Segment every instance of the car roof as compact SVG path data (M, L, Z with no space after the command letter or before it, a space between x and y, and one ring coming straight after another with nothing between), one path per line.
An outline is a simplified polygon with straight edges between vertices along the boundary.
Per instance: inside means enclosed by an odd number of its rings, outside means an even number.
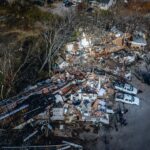
M128 94L124 94L124 98L127 99L132 99L133 96Z

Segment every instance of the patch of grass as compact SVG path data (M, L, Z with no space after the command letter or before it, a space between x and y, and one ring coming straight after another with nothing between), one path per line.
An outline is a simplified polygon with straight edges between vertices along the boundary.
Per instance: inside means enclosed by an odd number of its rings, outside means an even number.
M76 41L80 34L80 32L76 31L75 30L72 34L71 39L70 37L70 42Z
M51 13L43 11L36 6L32 5L27 5L23 6L18 4L19 3L14 3L16 4L4 6L0 6L0 15L3 16L9 16L7 20L5 21L6 25L7 25L12 28L12 27L16 26L15 27L23 29L34 28L34 24L37 22L42 22L51 20L52 21L57 18L59 17Z
M50 20L51 18L51 20L55 18L55 16L53 14L46 12L41 11L39 8L35 7L32 7L34 8L30 8L26 13L25 16L27 20L31 23L33 23L37 21L43 21Z
M100 14L103 16L107 16L111 15L111 11L109 10L100 10Z
M51 3L47 5L49 6L48 7L53 9L56 8L55 4Z
M97 9L95 13L96 14L98 14L105 17L106 16L111 16L112 14L113 13L109 10L107 10Z
M7 14L7 10L6 7L0 5L0 16L2 16L6 14Z

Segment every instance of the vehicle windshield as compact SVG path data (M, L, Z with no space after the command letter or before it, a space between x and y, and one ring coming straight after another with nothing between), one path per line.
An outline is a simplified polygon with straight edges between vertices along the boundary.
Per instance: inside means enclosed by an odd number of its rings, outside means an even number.
M125 86L121 83L117 83L117 82L113 85L123 88Z
M130 91L133 91L133 86L129 85L130 84L126 84L125 83L124 88Z
M131 96L128 95L125 99L125 100L130 102L134 102L134 97L130 95Z
M130 102L134 102L134 97L132 96L130 100Z
M117 98L122 99L124 99L124 94L120 93L118 93L117 96Z

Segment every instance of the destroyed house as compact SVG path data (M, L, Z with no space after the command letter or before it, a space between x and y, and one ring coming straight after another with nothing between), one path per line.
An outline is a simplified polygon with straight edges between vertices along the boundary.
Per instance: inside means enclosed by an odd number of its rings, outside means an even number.
M90 122L97 123L95 122L100 123L109 124L109 115L107 114L102 114L99 116L84 116L83 119L84 120L88 122Z
M7 112L0 115L0 119L1 123L0 126L2 126L6 124L8 124L13 121L13 122L14 123L9 126L14 127L25 121L26 121L41 113L45 111L45 108L53 103L55 99L54 95L50 94L45 96L43 95L37 94L39 95L35 95L31 96L27 99L21 103L17 104L17 106L15 108L11 110L7 110Z
M6 102L4 101L0 103L0 113L2 113L3 111L3 113L8 111L9 109L9 111L16 107L17 105L17 103L10 100L6 100Z
M65 84L63 85L65 86L61 86L59 89L59 92L63 95L67 94L69 91L70 91L76 86L74 80L73 82L69 82ZM55 91L55 93L56 93L56 92Z
M134 36L133 39L133 41L131 41L131 47L136 47L141 48L146 46L147 44L146 40L141 36Z
M54 102L55 98L53 95L47 96L49 97L41 95L37 95L33 97L28 99L29 100L24 103L27 103L29 105L28 112L24 114L24 119L27 120L44 111L47 106L52 104Z
M59 90L68 84L68 82L66 81L62 81L60 80L59 82L55 82L49 86L45 87L42 89L41 88L41 93L46 94L56 92L54 91Z
M0 127L2 128L6 128L13 127L20 121L21 117L24 112L27 112L29 105L24 105L11 111L0 115Z
M54 120L52 121L57 120L64 120L64 117L63 112L64 112L63 108L53 108L52 113L53 113L53 117L52 115L51 120Z

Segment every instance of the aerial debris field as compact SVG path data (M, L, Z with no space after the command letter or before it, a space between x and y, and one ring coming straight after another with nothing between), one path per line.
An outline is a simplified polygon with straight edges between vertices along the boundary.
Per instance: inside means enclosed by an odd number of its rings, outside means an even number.
M150 54L148 50L149 42L149 34L147 30L139 27L135 28L130 23L124 24L120 24L125 27L122 29L112 21L112 22L101 30L101 34L91 31L87 31L93 27L87 27L79 26L79 28L75 29L76 39L71 40L64 44L61 52L57 56L52 67L51 76L26 87L15 96L0 100L0 143L2 149L17 148L25 148L30 149L34 148L49 149L55 149L59 150L66 149L85 149L88 139L97 140L98 138L105 143L109 143L107 141L108 132L112 130L116 132L122 127L128 127L128 117L127 119L128 107L140 109L142 101L140 95L142 92L141 87L135 86L132 81L136 78L148 85L150 84ZM134 2L126 2L124 3L128 3L127 9L134 10L136 6L141 10L139 11L148 10L150 6L148 1L144 3L138 2L133 7ZM107 10L117 3L114 1L109 1L112 6L108 7L98 3L98 7L104 10L100 12L104 15L109 14ZM69 7L78 7L78 2L64 1L63 7L69 11ZM98 2L91 2L92 9L88 9L85 13L91 13L88 17L93 15L93 10L96 6L96 11ZM101 20L97 20L95 24L101 22ZM133 27L132 32L130 27Z

